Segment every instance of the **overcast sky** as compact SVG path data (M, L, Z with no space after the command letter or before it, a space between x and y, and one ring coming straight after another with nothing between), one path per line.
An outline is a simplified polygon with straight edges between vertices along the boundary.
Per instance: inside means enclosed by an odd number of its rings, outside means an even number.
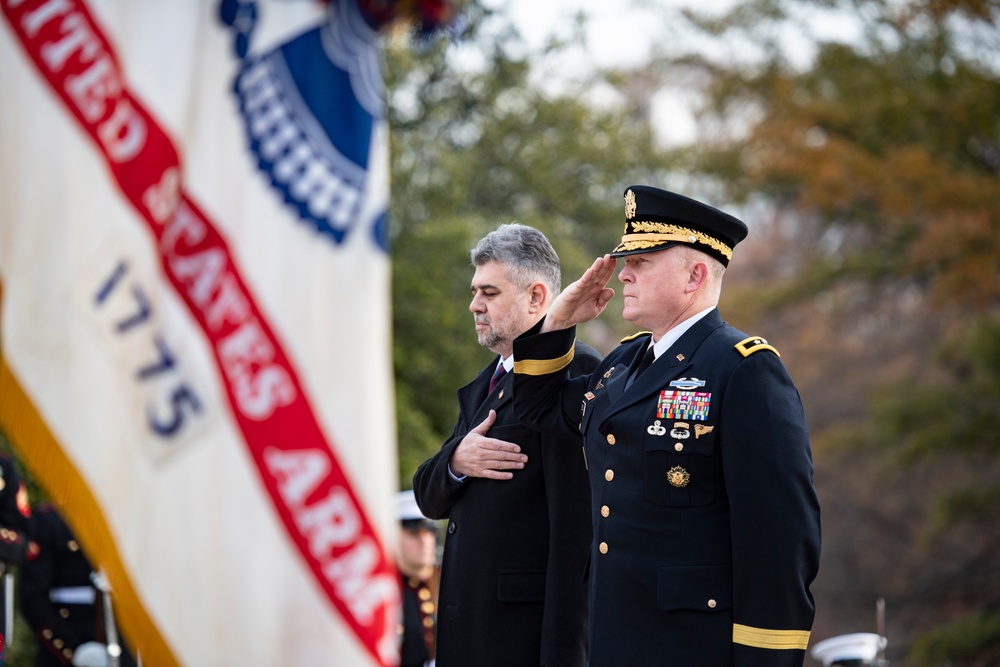
M546 36L561 30L566 34L573 15L581 11L591 19L588 24L589 56L602 65L628 65L640 63L647 57L653 45L666 39L676 39L680 36L670 31L665 22L671 9L688 7L707 14L719 13L733 6L736 0L486 0L486 5L505 8L529 43L540 44ZM857 24L843 12L828 12L813 8L788 6L802 23L781 35L792 55L802 57L809 56L809 34L825 38L848 39L857 35Z
M678 51L687 35L668 24L670 10L691 7L702 13L721 13L731 6L735 0L485 0L487 5L504 9L513 20L530 46L539 46L551 35L570 36L572 28L572 16L581 11L588 17L586 51L569 53L566 60L545 69L545 84L557 88L560 78L572 79L588 62L607 67L637 65L647 60L654 48ZM782 42L793 61L803 64L811 59L813 51L810 35L827 39L848 40L857 33L857 24L847 15L810 10L813 14L801 14L798 25L782 31ZM683 143L694 138L694 126L689 109L694 99L689 90L677 89L664 91L654 96L652 102L657 126L670 128L668 132L660 132L661 139L669 143ZM730 41L720 48L748 57L754 46Z
M692 5L703 11L713 11L729 6L733 0L487 0L488 5L505 8L529 43L538 45L551 33L568 35L573 15L582 11L589 19L587 32L589 51L588 56L602 65L634 65L642 62L649 54L651 46L664 35L663 26L667 9Z
M586 49L572 51L557 63L548 63L544 74L545 85L558 90L560 78L571 79L578 75L583 76L588 64L603 66L636 66L648 60L655 45L665 40L666 9L691 4L691 0L486 0L486 5L503 8L512 19L530 47L539 47L551 36L569 37L573 31L573 16L581 11L587 16ZM694 128L689 108L691 101L681 90L655 95L652 104L658 125L671 128L669 133L660 133L662 139L671 143L688 141L693 138ZM698 8L703 11L724 7L732 0L697 0Z

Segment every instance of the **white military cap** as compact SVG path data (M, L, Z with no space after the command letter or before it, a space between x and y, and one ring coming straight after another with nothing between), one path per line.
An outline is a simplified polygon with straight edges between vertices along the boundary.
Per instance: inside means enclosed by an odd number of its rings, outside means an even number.
M826 639L816 644L811 650L812 656L826 667L838 665L874 665L880 649L884 649L887 644L887 639L874 633L851 633Z
M397 516L398 520L406 527L414 527L425 526L433 528L437 525L431 520L422 514L416 501L413 490L405 490L396 494L395 501Z

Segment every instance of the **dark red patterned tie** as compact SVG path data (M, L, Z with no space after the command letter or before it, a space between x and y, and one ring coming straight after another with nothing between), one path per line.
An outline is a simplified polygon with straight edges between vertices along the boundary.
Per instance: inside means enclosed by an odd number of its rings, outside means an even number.
M497 384L500 380L507 372L505 367L502 363L499 364L492 377L490 381L488 393L492 393Z

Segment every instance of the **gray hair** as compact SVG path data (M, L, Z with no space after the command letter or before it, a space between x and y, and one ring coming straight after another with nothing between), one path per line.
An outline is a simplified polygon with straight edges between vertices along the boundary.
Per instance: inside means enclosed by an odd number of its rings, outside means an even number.
M509 279L520 289L526 289L532 282L541 281L548 286L553 295L558 294L561 288L560 262L557 254L543 233L534 228L516 223L501 225L481 239L470 252L472 265L477 267L492 261L506 265Z
M710 281L710 290L716 300L720 297L723 278L726 271L726 266L716 258L692 246L681 244L677 246L678 257L686 264L692 264L701 261L705 261L709 271Z

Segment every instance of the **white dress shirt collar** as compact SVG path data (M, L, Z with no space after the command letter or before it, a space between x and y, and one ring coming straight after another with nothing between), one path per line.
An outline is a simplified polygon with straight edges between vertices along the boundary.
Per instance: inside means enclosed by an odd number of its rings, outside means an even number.
M715 309L715 305L696 314L685 320L668 331L657 341L653 344L654 354L657 359L698 321Z

